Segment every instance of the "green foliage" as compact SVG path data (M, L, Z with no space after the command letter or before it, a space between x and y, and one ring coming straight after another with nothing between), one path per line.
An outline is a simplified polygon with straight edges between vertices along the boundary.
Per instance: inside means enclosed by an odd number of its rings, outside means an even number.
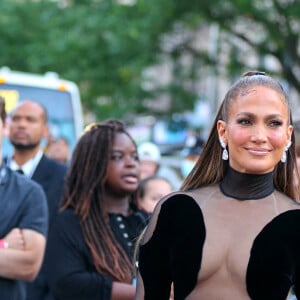
M233 0L229 1L219 0L208 1L138 0L131 5L120 5L119 1L105 0L75 0L71 1L37 0L1 0L0 5L0 65L6 65L13 69L38 73L54 71L66 78L79 83L85 110L94 112L99 119L110 117L123 117L137 113L144 113L148 108L144 104L146 99L154 99L163 94L168 94L172 101L169 113L192 109L199 92L195 86L204 76L202 71L207 64L216 69L220 68L219 54L226 48L230 58L226 66L227 74L234 76L241 73L247 66L247 54L243 45L247 45L262 58L269 54L277 59L282 68L282 75L300 92L300 83L298 71L300 67L299 51L300 5L299 0ZM169 84L149 90L143 88L143 71L149 66L162 63L167 58L172 67L172 80ZM194 47L195 34L210 24L217 24L227 39L222 39L215 55L211 56L205 49ZM187 56L190 63L181 63ZM154 81L161 82L160 73ZM171 40L166 41L166 37L174 36ZM266 68L262 61L261 68Z

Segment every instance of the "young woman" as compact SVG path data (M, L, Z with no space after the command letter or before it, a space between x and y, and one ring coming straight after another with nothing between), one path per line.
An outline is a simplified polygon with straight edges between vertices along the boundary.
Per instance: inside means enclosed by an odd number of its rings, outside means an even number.
M295 155L293 127L287 96L279 82L261 72L248 72L230 88L222 103L203 151L195 166L184 182L181 191L165 198L157 205L140 247L139 256L139 272L136 299L168 300L170 296L170 288L173 284L175 300L196 300L201 299L220 300L253 300L269 299L284 300L293 286L298 297L300 296L300 207L296 201L300 197L294 186Z
M136 288L133 284L133 275L132 257L136 238L144 228L148 215L138 210L132 204L132 197L139 184L139 162L136 145L121 123L114 120L105 122L91 126L82 136L75 147L66 181L66 191L62 205L62 210L56 219L49 234L48 245L48 252L45 259L47 278L54 298L58 300L114 300L133 300Z

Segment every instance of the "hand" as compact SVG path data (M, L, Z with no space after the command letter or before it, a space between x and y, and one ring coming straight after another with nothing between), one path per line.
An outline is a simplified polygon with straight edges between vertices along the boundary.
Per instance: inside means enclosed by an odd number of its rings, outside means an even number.
M22 231L22 229L18 228L13 228L4 238L4 239L8 244L8 248L20 250L24 250L25 248L25 243Z

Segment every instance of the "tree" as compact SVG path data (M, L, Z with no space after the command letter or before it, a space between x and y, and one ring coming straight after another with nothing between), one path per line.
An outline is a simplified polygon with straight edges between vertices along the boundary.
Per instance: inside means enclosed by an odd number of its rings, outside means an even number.
M0 4L1 15L0 20L0 65L5 65L18 70L41 73L48 71L55 71L63 77L77 82L80 87L85 111L93 111L98 119L129 116L149 110L149 102L166 97L171 101L170 108L165 114L191 109L207 76L216 74L230 79L245 70L253 67L272 72L286 79L291 86L300 91L300 68L299 49L300 5L299 0L233 0L229 1L217 0L211 1L137 0L129 5L122 5L116 0L73 1L35 0L2 0ZM162 85L161 73L154 73L152 88L145 88L145 71L151 66L160 66L168 62L171 81ZM214 53L207 47L208 37L207 33L212 24L216 24L220 30L220 38ZM266 61L271 56L280 68L270 68ZM249 53L258 59L254 65L248 61Z
M255 0L251 1L241 0L221 1L223 0L215 0L213 1L186 1L178 6L177 11L178 16L177 23L179 19L193 30L197 29L200 23L199 18L200 16L201 23L204 18L209 24L214 23L218 24L223 33L223 37L220 42L219 54L225 47L231 56L226 69L228 74L241 74L241 71L249 68L248 54L250 50L259 59L256 65L259 69L277 73L300 93L300 45L299 40L300 18L300 2L297 0ZM188 43L179 45L180 51L189 52L195 56L204 55L198 52ZM266 64L266 59L270 57L274 58L281 68L274 69ZM214 60L208 60L209 64L217 66L220 62L219 57ZM179 49L174 49L175 53Z
M165 23L165 17L161 15L160 8L167 13L162 4L156 8L148 1L139 1L139 5L125 6L109 0L97 1L69 1L68 5L62 6L58 2L44 0L38 1L4 1L0 3L0 8L3 14L0 18L0 33L1 37L0 58L0 65L6 65L13 69L41 73L48 71L55 71L63 77L74 81L79 84L86 111L94 111L99 118L104 118L110 116L119 117L128 111L139 111L142 106L139 100L149 93L141 90L142 70L154 61L159 48L159 34Z

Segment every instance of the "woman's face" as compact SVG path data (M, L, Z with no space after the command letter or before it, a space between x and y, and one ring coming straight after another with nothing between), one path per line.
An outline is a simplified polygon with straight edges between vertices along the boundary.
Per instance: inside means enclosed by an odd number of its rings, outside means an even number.
M109 190L114 194L119 195L129 194L133 192L137 189L139 183L140 169L139 161L136 147L130 138L126 134L122 133L117 133L115 137L113 148L110 159L108 165L106 185Z
M235 100L233 100L229 109L228 122L219 121L217 126L219 135L228 146L229 158L229 163L232 168L240 172L253 173L261 174L271 172L280 160L286 146L290 140L293 128L289 123L289 119L288 110L284 102L276 91L267 87L258 86L249 89L249 91Z

